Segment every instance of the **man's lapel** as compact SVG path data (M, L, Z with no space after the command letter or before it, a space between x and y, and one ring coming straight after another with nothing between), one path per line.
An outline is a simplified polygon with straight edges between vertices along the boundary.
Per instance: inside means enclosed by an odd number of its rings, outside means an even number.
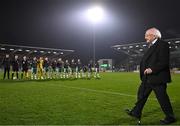
M145 61L153 54L153 51L154 53L158 43L158 41L152 45L147 51L144 55L143 58L144 62Z

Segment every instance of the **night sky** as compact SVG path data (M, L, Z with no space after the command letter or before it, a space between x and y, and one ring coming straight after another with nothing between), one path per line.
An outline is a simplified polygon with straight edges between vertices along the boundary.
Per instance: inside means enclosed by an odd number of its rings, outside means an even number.
M120 58L120 55L113 51L110 46L117 44L140 42L144 42L144 33L147 28L154 27L158 28L162 33L162 37L166 39L169 38L175 38L180 37L180 0L1 0L0 5L0 42L3 43L24 45L46 47L70 49L74 49L76 51L75 55L80 58L84 60L88 60L92 58L93 53L92 34L93 29L92 27L92 23L87 20L83 15L88 8L97 5L101 6L104 10L105 14L105 20L100 23L96 24L95 28L96 38L96 58Z

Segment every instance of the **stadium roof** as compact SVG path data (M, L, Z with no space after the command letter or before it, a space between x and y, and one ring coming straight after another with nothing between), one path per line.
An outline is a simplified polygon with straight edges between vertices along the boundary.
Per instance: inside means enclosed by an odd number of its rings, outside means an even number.
M18 54L31 55L40 55L38 56L47 55L52 55L50 56L54 55L57 56L62 55L60 56L65 56L76 51L72 50L62 49L53 48L49 48L37 47L28 46L16 45L3 44L0 44L0 53Z
M138 43L126 44L119 45L115 45L110 48L114 48L113 49L126 54L131 57L141 57L148 48L146 42L142 42ZM165 39L164 41L168 42L170 45L169 47L172 55L176 57L178 57L179 56L180 58L180 38L175 38L173 39Z

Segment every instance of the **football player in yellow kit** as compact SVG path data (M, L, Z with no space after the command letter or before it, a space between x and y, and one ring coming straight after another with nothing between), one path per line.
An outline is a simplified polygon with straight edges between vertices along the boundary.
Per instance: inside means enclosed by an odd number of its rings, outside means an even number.
M40 57L37 63L38 75L38 79L43 79L43 62L44 62L42 57Z

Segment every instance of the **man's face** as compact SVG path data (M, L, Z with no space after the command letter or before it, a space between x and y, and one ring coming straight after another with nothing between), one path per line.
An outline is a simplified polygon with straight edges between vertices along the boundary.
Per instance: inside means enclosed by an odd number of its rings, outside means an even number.
M15 59L18 59L18 56L16 54Z
M10 55L6 54L6 58L9 58L9 56Z
M36 60L36 57L34 57L33 60Z
M151 43L154 39L156 39L155 35L151 34L147 32L146 31L145 38L145 39L147 43Z
M24 56L23 59L26 60L26 56Z

